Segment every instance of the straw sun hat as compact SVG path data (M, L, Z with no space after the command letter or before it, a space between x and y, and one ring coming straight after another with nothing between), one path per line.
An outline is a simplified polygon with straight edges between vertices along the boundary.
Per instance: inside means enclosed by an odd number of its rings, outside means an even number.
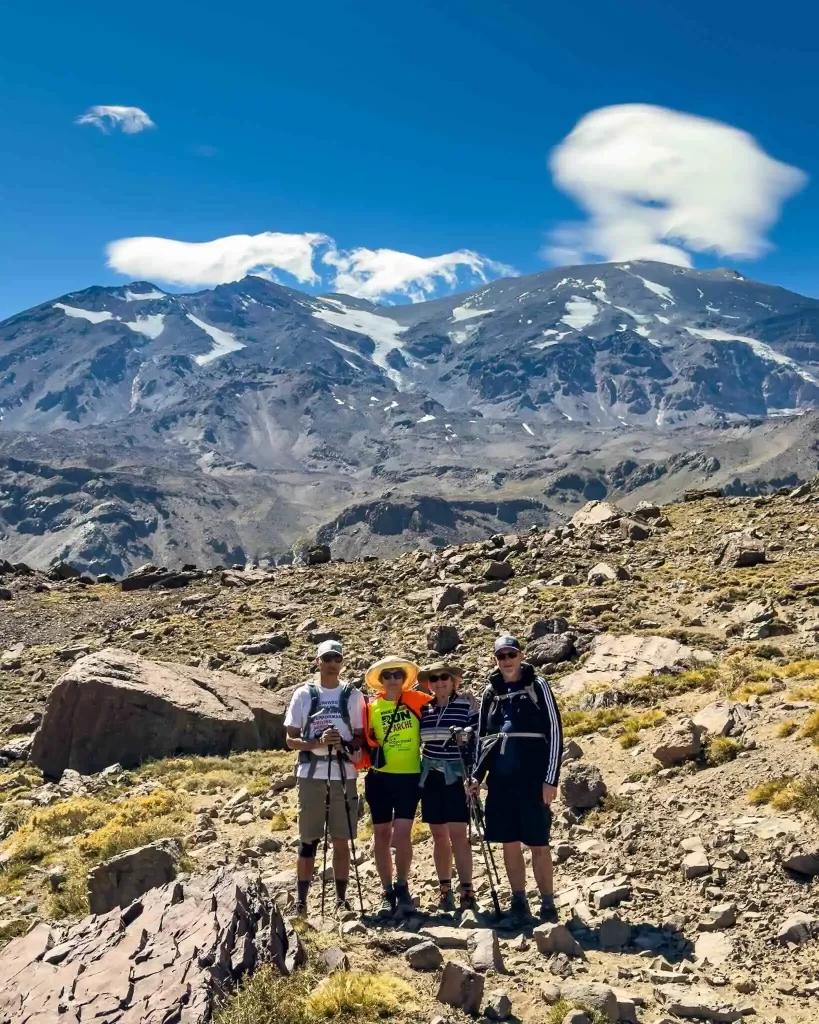
M417 679L419 668L417 664L402 656L396 655L383 658L373 664L365 673L365 681L368 688L375 691L383 690L384 686L379 677L382 670L387 669L404 669L405 677L402 690L406 691L413 687Z
M428 681L430 674L439 674L444 673L448 674L454 679L461 680L463 675L462 669L457 665L453 663L441 660L433 663L422 666L418 674L418 681L422 683Z

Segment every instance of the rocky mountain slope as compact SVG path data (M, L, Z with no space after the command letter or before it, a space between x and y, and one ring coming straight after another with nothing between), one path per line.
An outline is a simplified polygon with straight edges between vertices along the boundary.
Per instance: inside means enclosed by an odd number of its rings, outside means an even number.
M698 482L761 487L808 479L817 468L813 427L802 418L819 405L819 302L721 270L699 271L636 261L569 268L495 282L473 292L409 306L383 308L345 296L311 296L255 277L190 295L170 295L144 281L117 288L91 288L29 310L0 323L0 532L11 553L40 565L65 556L93 570L120 572L146 558L213 561L277 556L325 524L343 549L386 553L457 538L460 512L453 504L453 531L403 529L387 543L376 529L348 532L336 519L351 504L380 504L387 489L402 500L540 501L543 523L559 521L559 507L606 494L668 499Z
M466 686L480 694L497 631L519 634L559 697L567 738L553 841L562 927L493 932L491 920L435 918L430 834L417 824L413 888L420 913L380 927L357 914L299 927L310 962L281 984L261 973L250 1018L287 1024L351 1019L354 985L378 975L403 996L378 1005L360 1001L357 1019L467 1020L440 998L531 1024L561 1024L576 1003L599 1007L589 1020L646 1024L695 1020L807 1024L817 1018L819 915L819 663L814 658L819 630L819 490L808 486L774 496L706 498L660 508L645 503L629 516L611 503L591 503L557 531L536 530L383 560L190 573L152 591L73 578L62 568L49 576L3 567L0 624L0 699L6 759L25 757L43 710L48 709L30 762L12 760L0 773L0 911L2 936L26 934L0 953L0 976L9 977L44 957L34 987L10 982L7 995L47 1008L63 957L76 973L78 942L95 949L113 927L129 937L133 912L71 926L87 909L86 883L95 895L114 878L131 878L121 858L144 843L179 842L196 881L180 890L198 906L211 871L239 871L238 887L220 885L218 906L260 872L266 889L252 891L251 942L241 960L228 927L219 942L232 947L234 977L256 964L258 903L272 893L286 918L293 881L296 820L290 753L265 750L231 754L176 746L173 731L186 705L214 718L206 743L218 744L251 705L260 728L280 717L291 687L306 676L317 640L331 634L343 638L351 678L388 651L402 650L422 661L446 654L464 665ZM162 694L169 726L167 755L140 766L133 716L151 713L140 693ZM129 1006L114 971L101 971L77 986L71 1006L115 998L112 1015ZM107 723L112 750L122 729L124 769L85 762L87 736ZM176 1000L176 973L136 972L140 987L165 1006ZM180 928L189 913L170 885L144 897L140 927L150 936L152 907L179 904ZM358 843L365 902L377 897L367 817ZM93 687L95 716L68 714L67 687ZM340 965L351 968L344 995L323 978ZM185 688L194 682L220 698L209 709ZM488 881L476 846L477 893L488 904ZM151 965L168 940L161 930L144 952ZM127 677L136 688L126 705L115 691ZM196 988L195 997L211 1012L214 993ZM282 924L279 941L297 951L292 931ZM55 778L66 751L77 765ZM329 1009L314 993L324 991L341 1000ZM190 927L200 928L200 910L190 907ZM140 853L140 878L154 878Z

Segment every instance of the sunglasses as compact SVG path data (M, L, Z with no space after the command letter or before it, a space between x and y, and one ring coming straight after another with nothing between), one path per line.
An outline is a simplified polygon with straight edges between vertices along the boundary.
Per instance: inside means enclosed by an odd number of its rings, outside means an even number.
M400 680L405 678L406 674L403 669L399 669L395 670L385 670L380 673L380 678L385 681L393 679Z
M342 655L338 654L326 654L321 656L320 661L326 664L329 663L341 663L343 659Z
M432 674L427 677L429 683L436 683L440 681L449 681L452 677L447 673L443 673L439 674Z
M504 650L497 652L495 656L498 661L515 660L519 656L520 652L511 650L503 651Z

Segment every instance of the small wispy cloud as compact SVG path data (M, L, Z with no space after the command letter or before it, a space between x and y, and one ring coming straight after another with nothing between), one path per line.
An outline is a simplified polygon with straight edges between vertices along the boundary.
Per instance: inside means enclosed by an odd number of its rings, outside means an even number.
M115 130L120 130L126 134L134 134L157 126L145 111L138 107L109 105L97 105L90 108L76 119L75 123L82 125L87 124L93 125L105 133L109 133Z
M250 274L276 282L278 272L284 272L302 284L318 286L375 302L408 300L418 302L431 297L442 289L466 288L498 276L516 274L515 269L470 250L461 250L436 256L423 257L390 249L366 249L340 250L333 239L322 233L294 233L265 232L255 235L234 235L203 242L189 242L157 237L137 237L117 240L106 246L108 265L122 274L184 286L206 287L239 280Z
M765 234L778 218L783 202L807 183L805 172L770 157L748 133L720 122L652 105L629 104L602 108L585 115L551 155L549 163L556 185L574 198L588 216L584 222L564 224L552 232L543 256L555 263L578 263L601 258L614 261L643 258L690 267L692 251L748 258L758 257L771 247Z

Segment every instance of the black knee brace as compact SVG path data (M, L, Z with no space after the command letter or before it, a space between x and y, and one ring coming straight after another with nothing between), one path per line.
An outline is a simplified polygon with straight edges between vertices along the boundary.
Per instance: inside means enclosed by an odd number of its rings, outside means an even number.
M317 850L319 841L317 840L309 843L305 842L301 842L299 847L298 856L306 858L314 858Z

